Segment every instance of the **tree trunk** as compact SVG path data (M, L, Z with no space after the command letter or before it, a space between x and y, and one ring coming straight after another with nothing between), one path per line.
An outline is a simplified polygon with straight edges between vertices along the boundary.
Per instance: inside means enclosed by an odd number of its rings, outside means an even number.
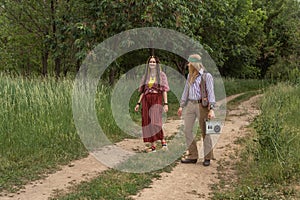
M55 51L59 51L58 46L57 30L55 18L56 11L56 7L57 1L55 0L51 0L51 10L52 26L52 31L55 43ZM58 78L60 77L61 67L61 60L60 56L55 56L54 62L55 64L55 72L56 78Z
M76 73L80 70L81 62L79 59L76 61Z
M56 78L59 78L60 77L61 67L61 60L58 56L56 59L55 57L55 72Z
M48 72L48 60L49 54L48 50L44 48L42 51L42 74L44 77L47 76Z
M64 60L63 64L64 62L63 67L63 76L66 77L69 69L69 67L65 62Z
M26 66L27 64L26 69L27 67L26 72L26 76L30 76L31 72L31 69L30 60L28 56L26 59Z
M183 75L186 75L187 71L186 73L187 69L187 65L186 61L173 61L176 66L178 71Z
M116 69L114 68L112 68L109 73L109 81L110 85L113 85L115 81L116 71Z

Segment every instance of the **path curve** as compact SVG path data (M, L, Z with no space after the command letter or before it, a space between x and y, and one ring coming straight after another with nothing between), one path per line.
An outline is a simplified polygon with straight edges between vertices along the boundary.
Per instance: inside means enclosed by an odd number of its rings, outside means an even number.
M257 102L261 95L250 98L252 99L244 102L233 110L229 111L221 134L215 147L214 154L216 160L212 160L210 167L204 167L201 160L194 164L183 164L179 163L172 171L170 174L166 172L161 174L161 178L153 181L149 188L144 189L132 198L136 200L153 200L157 199L172 200L182 199L189 200L210 199L212 190L211 185L219 182L218 175L218 168L221 163L231 162L233 156L235 156L235 152L238 146L234 141L239 138L245 136L248 130L246 128L259 113ZM232 170L230 164L228 167L228 174ZM202 142L198 142L199 147L200 146Z
M171 173L162 173L160 180L154 180L150 188L146 188L131 198L136 199L179 199L207 199L211 191L210 185L218 182L217 175L217 162L213 161L210 167L205 168L199 163L192 165L179 164L173 169ZM45 200L59 192L68 192L67 188L82 181L86 181L96 177L102 172L108 168L96 160L94 156L90 155L88 157L74 161L68 165L62 166L61 170L49 175L44 179L38 180L25 185L23 189L16 193L0 193L0 200ZM237 138L243 136L245 128L259 112L255 103L259 96L255 96L248 101L242 103L238 108L229 112L224 126L223 131L215 148L215 156L217 160L226 159L233 150L233 141ZM116 145L128 150L138 151L145 147L141 139L126 139ZM182 123L182 120L169 120L164 127L167 136L174 134ZM240 95L235 95L225 98L227 102L235 98Z

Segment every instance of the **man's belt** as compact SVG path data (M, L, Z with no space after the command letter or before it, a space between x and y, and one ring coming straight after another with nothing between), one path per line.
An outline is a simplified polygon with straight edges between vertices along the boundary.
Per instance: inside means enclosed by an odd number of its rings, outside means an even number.
M189 100L191 99L187 100L192 103L197 104L201 103L201 100Z

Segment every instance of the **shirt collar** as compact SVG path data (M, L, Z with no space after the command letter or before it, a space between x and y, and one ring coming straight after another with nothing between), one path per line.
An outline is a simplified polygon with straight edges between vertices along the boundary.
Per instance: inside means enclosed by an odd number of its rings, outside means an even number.
M202 67L199 71L199 73L201 76L204 72L204 69Z

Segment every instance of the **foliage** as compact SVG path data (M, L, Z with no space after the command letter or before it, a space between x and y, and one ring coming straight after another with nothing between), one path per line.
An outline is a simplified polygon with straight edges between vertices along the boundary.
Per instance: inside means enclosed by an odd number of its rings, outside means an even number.
M286 77L286 72L293 70L297 65L299 69L299 63L298 59L300 54L299 41L300 37L299 32L300 11L299 13L300 2L295 0L285 0L275 1L271 2L266 0L258 1L254 1L254 5L258 8L263 8L266 12L267 18L264 24L264 39L261 46L260 51L260 57L256 63L261 70L263 76L268 73L268 76L277 79L281 79L282 75Z
M277 74L277 68L294 68L286 65L268 69L282 59L288 63L295 63L299 55L299 2L295 0L276 0L271 2L266 0L242 0L202 1L198 0L188 1L170 1L164 0L128 1L118 0L112 1L104 0L88 1L78 0L62 1L52 0L38 1L34 0L28 1L2 0L0 7L0 23L3 28L0 32L0 69L7 71L25 75L35 74L65 76L69 73L74 74L79 70L81 63L88 53L99 43L116 34L129 29L144 27L161 27L176 30L193 38L201 43L215 61L222 75L240 78L262 78L269 70L273 77ZM113 64L108 72L107 76L111 84L123 73L133 67L128 55ZM161 56L175 68L184 73L185 61L171 54ZM134 52L138 63L144 63L149 54L153 53L151 49Z
M249 72L246 71L254 65L259 53L259 46L261 45L261 41L263 37L263 26L266 12L259 8L254 8L252 5L252 1L248 0L238 1L229 1L208 1L204 6L205 11L202 23L202 34L203 42L211 52L219 68L222 75L227 76L232 76L241 78L248 77L256 78L260 71L255 68Z
M279 58L278 62L270 67L267 73L267 77L272 80L279 81L284 81L289 82L295 84L299 84L300 82L300 64L299 59L293 58L292 57L294 56L289 56L289 58Z

